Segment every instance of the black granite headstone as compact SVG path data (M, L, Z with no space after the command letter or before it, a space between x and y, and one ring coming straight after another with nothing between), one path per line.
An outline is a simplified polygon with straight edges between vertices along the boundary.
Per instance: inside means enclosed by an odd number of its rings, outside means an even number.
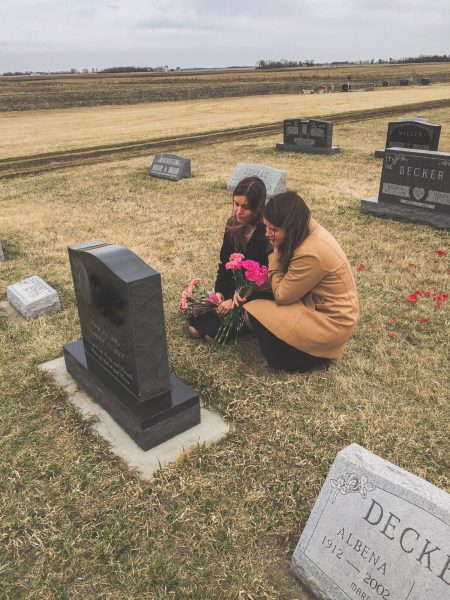
M388 80L383 80L382 83L382 87L389 87L390 83Z
M285 119L283 127L283 143L276 143L276 150L304 153L333 154L340 152L339 146L332 146L333 123L328 121L311 119Z
M131 251L118 245L93 241L68 247L81 329L82 339L64 346L64 353L67 370L145 451L201 422L198 393L189 388L169 372L161 283L161 276Z
M430 79L428 78L423 78L420 80L420 84L423 85L430 85Z
M439 229L450 229L450 153L436 152L402 148L387 148L384 160L378 197L363 200L361 206L362 212L390 218L428 224Z
M386 148L390 147L407 148L425 150L437 151L438 149L441 127L442 126L430 123L425 119L400 119L395 122L389 122L386 143ZM386 150L375 150L375 157L383 157Z
M350 92L351 90L351 84L349 83L343 83L341 87L341 91L344 92Z
M400 86L408 86L409 84L409 80L400 80Z
M153 177L165 179L173 181L178 181L183 178L187 178L191 177L191 163L190 159L174 154L157 154L154 159L147 174L149 177Z

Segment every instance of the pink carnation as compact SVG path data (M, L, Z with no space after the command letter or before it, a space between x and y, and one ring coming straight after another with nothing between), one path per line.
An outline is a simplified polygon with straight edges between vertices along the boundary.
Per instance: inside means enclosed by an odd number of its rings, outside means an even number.
M230 261L237 262L242 261L242 260L244 257L244 255L240 253L234 253L230 255Z
M206 305L213 305L215 306L219 304L220 300L215 291L211 291L207 297L203 299L202 303Z
M181 310L184 311L188 309L187 294L186 290L183 290L182 294L181 295Z

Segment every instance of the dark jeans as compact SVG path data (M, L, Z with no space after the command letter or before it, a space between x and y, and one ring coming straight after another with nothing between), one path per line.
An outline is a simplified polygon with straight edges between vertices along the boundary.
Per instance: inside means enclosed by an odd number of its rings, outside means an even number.
M277 370L281 370L289 372L305 372L329 366L331 362L329 358L316 357L308 354L288 344L275 336L254 317L250 314L248 314L252 328L258 340L261 352L271 368Z

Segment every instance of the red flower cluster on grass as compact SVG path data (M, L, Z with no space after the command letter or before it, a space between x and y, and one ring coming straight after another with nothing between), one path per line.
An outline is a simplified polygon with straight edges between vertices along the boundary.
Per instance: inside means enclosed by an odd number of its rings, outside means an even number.
M360 272L365 270L365 265L361 263L356 269L357 272Z

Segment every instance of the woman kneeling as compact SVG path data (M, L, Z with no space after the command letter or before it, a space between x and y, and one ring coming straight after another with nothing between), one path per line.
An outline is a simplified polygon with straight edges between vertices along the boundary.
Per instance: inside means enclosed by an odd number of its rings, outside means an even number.
M354 331L359 317L359 305L355 282L347 257L334 237L311 216L309 208L301 197L294 192L286 192L273 197L267 204L263 212L267 238L273 246L273 252L269 256L269 274L274 300L257 299L244 305L247 324L256 334L262 353L272 368L293 372L308 371L328 364L343 353L345 344Z

